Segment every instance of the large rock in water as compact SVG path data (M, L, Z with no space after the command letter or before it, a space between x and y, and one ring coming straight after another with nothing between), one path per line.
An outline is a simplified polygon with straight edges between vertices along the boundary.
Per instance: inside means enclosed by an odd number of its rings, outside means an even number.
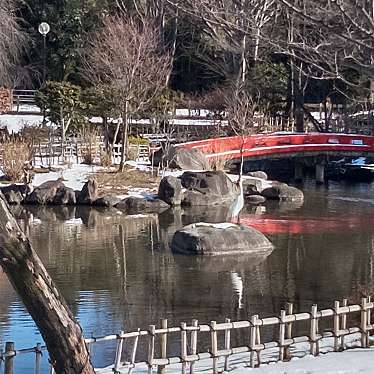
M26 196L29 191L29 187L26 185L21 185L13 184L8 186L2 187L0 189L4 196L7 202L12 205L16 205L22 203Z
M202 223L197 223L186 226L175 233L172 240L171 247L173 252L185 254L210 256L215 255L228 255L248 253L259 253L272 250L273 246L266 236L253 228L227 223L214 224Z
M61 188L66 187L63 183L63 178L60 178L54 181L48 181L35 188L31 194L26 197L25 203L30 204L46 205L47 204L54 204L54 200L56 196L57 191Z
M227 205L233 203L237 198L240 192L238 186L230 180L226 174L222 171L208 171L206 172L186 172L180 177L181 179L182 186L186 189L183 195L182 205L189 206L200 206L223 205Z
M158 195L160 199L164 201L168 204L173 206L177 206L181 205L182 197L182 185L180 179L172 176L166 176L161 180L158 191Z
M77 195L76 199L78 204L88 205L92 205L98 197L98 184L96 180L95 179L91 179L85 183L81 191L77 193Z
M299 200L303 200L304 199L304 195L302 191L294 187L289 186L285 184L280 184L264 189L261 193L261 195L270 200L293 201Z
M153 164L157 166L161 163L162 158L164 157L164 162L167 163L170 168L185 170L209 170L210 166L208 161L204 153L197 149L191 149L179 147L172 146L164 156L164 150L161 149L153 154Z

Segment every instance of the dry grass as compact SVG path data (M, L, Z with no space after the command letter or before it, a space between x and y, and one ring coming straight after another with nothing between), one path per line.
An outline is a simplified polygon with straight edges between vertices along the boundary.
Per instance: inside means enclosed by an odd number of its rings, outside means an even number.
M132 188L136 188L157 189L161 178L154 176L152 177L151 173L138 170L128 166L126 166L124 172L106 171L95 173L95 177L99 185L99 195L112 194L125 194Z
M223 159L213 158L208 158L209 166L211 170L218 170L222 171L225 170L225 165L226 167L227 160Z
M25 174L25 169L30 162L32 158L32 149L29 144L21 140L14 139L3 142L1 148L1 165L0 167L3 172L8 180L15 182L21 182Z

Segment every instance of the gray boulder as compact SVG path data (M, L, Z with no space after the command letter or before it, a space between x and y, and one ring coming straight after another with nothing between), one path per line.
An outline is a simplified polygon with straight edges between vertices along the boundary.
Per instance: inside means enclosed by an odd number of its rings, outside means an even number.
M123 200L114 195L106 195L94 201L93 205L95 206L102 207L113 207L122 201Z
M48 181L35 188L32 193L27 196L24 203L31 204L44 205L49 204L53 204L57 191L61 188L66 186L63 183L63 178L60 178L55 181Z
M76 198L75 191L72 189L65 186L62 186L58 188L54 197L52 203L56 205L75 205L76 203Z
M24 200L28 192L29 188L27 185L21 185L14 184L7 186L3 187L0 189L4 196L7 202L12 205L16 205L21 204Z
M289 186L284 184L278 184L280 185L275 185L271 187L267 188L262 191L261 195L270 200L291 201L299 200L303 200L304 199L304 195L302 191L294 187Z
M186 189L183 195L182 205L187 206L201 206L224 205L233 203L237 198L240 191L237 185L231 181L225 173L221 171L208 171L206 172L186 172L180 177L182 186Z
M160 199L164 201L168 204L172 206L177 206L181 205L182 197L182 187L181 180L175 177L171 176L166 176L161 180L158 191L158 195Z
M197 149L191 149L172 146L169 150L165 156L165 159L168 164L170 168L185 170L209 170L210 166L208 161L204 153Z
M90 179L89 181L85 183L81 190L77 195L77 202L78 204L87 205L91 205L97 200L98 196L98 184L96 180L94 179Z
M172 240L171 247L172 251L176 253L195 255L211 256L216 255L228 255L248 253L260 253L270 251L273 247L270 241L261 233L253 228L227 223L215 224L197 223L186 226L175 233Z
M129 214L155 213L159 213L164 211L168 209L169 205L165 202L159 199L150 199L134 197L128 197L123 200L116 205L115 206L116 208L121 210Z
M263 179L266 180L268 179L268 176L265 172L261 171L255 171L253 172L249 172L245 174L252 177Z

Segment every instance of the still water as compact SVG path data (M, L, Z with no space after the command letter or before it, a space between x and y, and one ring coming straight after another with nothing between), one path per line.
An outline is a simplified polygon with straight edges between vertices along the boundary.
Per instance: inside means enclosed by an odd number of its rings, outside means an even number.
M172 254L168 245L176 229L188 223L201 221L221 222L226 220L226 209L171 210L159 215L137 216L123 216L112 210L103 210L67 208L17 208L15 214L82 326L86 337L107 335L122 330L131 331L137 328L147 328L149 324L158 324L161 318L168 318L170 326L196 318L201 322L222 321L227 317L233 320L246 319L255 313L263 317L278 314L286 301L294 302L296 311L307 311L314 302L321 308L331 306L334 300L352 296L359 285L371 284L374 273L374 184L346 184L333 182L317 188L312 180L303 186L305 203L268 203L261 207L246 207L242 215L242 223L253 225L266 233L276 248L268 257L224 258L202 259ZM42 340L37 329L4 275L0 271L0 348L7 341L16 341L16 348L31 347ZM114 347L109 344L93 350L94 364L101 367L113 363ZM28 373L35 356L16 357L15 373ZM47 371L47 358L43 356L43 368Z

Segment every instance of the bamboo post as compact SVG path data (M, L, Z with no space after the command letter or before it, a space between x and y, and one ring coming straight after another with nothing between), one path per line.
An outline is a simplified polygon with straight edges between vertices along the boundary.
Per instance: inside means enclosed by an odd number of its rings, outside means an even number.
M35 362L35 374L40 374L41 366L41 358L42 352L41 347L41 343L37 343L35 350L36 355Z
M284 360L285 354L285 349L284 345L285 341L285 324L284 319L286 315L286 311L285 310L281 310L279 321L279 360L282 361Z
M116 350L115 361L114 365L113 372L117 374L119 371L121 365L121 361L123 346L123 341L124 339L120 337L124 334L124 331L121 331L120 334L119 338L118 336L118 341Z
M366 298L362 298L361 303L361 346L363 347L367 347L367 310L366 308L367 304L367 300Z
M227 350L231 349L231 329L229 328L225 330L225 350ZM230 355L228 353L227 356L225 358L224 371L229 371L229 359ZM228 318L226 318L225 322L228 323L229 323L232 321Z
M137 348L139 339L139 335L136 335L133 346L131 354L130 365L129 369L128 374L131 374L132 371L135 366L135 362L136 358ZM138 328L137 330L138 334L140 332L140 328Z
M255 315L251 317L250 324L250 348L251 352L250 357L250 367L253 368L255 367L254 361L254 357L256 341L256 326L255 326L257 321L258 315Z
M198 332L199 331L195 330L191 332L191 353L192 355L196 355L197 353L197 334ZM195 362L194 360L190 365L190 374L194 374L194 370ZM192 322L192 326L196 328L198 327L198 320L194 319Z
M334 310L333 323L334 343L334 350L335 352L338 351L339 347L339 333L340 325L339 327L340 318L339 313L340 303L339 301L335 301L334 304Z
M370 326L371 326L371 309L367 309L367 325ZM369 340L370 334L370 330L368 330L367 333L367 343L369 347L370 344L370 338ZM371 303L371 296L368 296L368 303Z
M4 374L13 374L13 369L14 349L14 342L6 342L5 347L5 359L4 370Z
M160 342L161 358L163 359L167 358L167 333L163 333L160 337ZM168 327L168 323L167 319L162 319L161 322L161 328L163 329L167 329ZM159 366L158 367L158 374L165 374L165 365L161 365Z
M148 355L148 374L152 374L152 370L154 357L155 347L155 325L150 325L149 328L149 336Z
M293 324L294 323L290 322L288 324L287 322L286 334L286 338L288 339L292 339L292 330ZM288 315L292 315L293 313L293 303L287 303L286 306L286 314ZM288 344L286 348L285 346L285 358L286 360L290 360L291 356L290 350L290 346Z
M341 326L342 330L346 330L347 326L347 315L348 314L344 313L341 318ZM341 344L340 349L343 350L344 350L345 346L344 345L345 336L343 334L341 337ZM348 302L348 300L347 299L343 299L343 307L346 307Z
M182 369L182 374L186 374L187 364L186 360L187 354L187 333L186 328L187 324L184 322L182 322L180 326L181 328L181 349Z
M317 321L316 317L317 311L317 306L318 305L314 304L311 309L311 313L310 332L310 354L316 356L317 351L316 348L316 344L317 336L316 338L317 332Z
M216 321L211 321L210 327L211 329L211 352L213 360L213 374L217 374L218 373L217 358L218 345L217 340Z
M261 344L260 327L259 325L256 325L256 344L259 345ZM260 350L256 350L257 355L258 367L261 365L261 355L260 357L261 352Z

